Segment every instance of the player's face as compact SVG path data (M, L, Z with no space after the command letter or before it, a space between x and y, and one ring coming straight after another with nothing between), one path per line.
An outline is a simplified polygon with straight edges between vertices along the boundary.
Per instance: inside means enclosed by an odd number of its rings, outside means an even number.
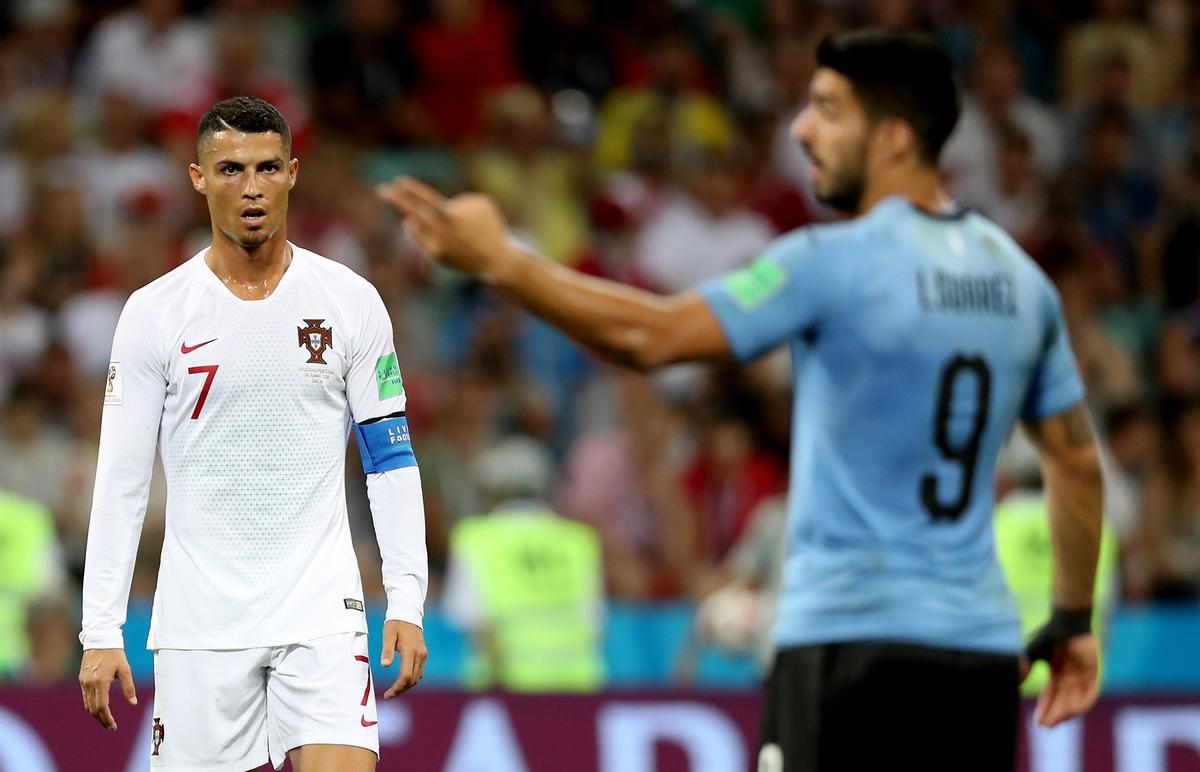
M800 143L811 163L811 180L816 198L823 203L843 211L857 211L865 188L869 121L847 78L828 68L819 68L812 79L809 102L791 125L791 136Z
M213 132L202 145L199 163L191 166L190 171L194 187L207 197L210 216L215 228L231 241L246 249L254 249L270 241L286 222L289 192L295 183L299 162L289 158L281 136L275 132L246 133L235 130Z

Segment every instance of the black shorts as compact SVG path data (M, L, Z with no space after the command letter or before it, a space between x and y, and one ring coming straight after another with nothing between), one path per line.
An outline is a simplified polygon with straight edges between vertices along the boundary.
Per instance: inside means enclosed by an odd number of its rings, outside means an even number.
M777 654L766 683L759 772L816 772L907 769L988 772L1012 772L1015 761L1019 704L1018 657L884 642L857 642L785 648Z

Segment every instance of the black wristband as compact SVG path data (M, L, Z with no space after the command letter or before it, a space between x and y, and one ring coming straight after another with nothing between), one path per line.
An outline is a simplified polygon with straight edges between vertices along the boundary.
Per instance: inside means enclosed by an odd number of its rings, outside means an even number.
M1065 638L1073 637L1091 632L1091 623L1094 610L1090 607L1077 610L1070 610L1055 606L1049 623L1062 633Z
M1043 660L1049 661L1057 645L1071 638L1091 632L1092 608L1073 610L1065 609L1055 606L1050 619L1035 635L1026 648L1026 656L1030 661Z

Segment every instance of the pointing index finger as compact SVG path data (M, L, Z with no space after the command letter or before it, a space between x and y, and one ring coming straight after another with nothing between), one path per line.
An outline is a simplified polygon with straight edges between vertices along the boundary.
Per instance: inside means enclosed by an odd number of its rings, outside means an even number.
M397 181L400 190L413 196L428 205L436 209L443 207L446 201L445 197L434 188L412 177L402 177Z

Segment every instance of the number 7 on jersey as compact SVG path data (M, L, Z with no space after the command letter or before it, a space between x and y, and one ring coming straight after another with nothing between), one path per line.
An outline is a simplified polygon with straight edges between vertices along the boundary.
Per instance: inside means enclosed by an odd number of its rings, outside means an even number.
M208 395L219 366L215 365L193 366L188 368L188 374L206 373L205 381L202 386L193 412L191 416L193 420L198 418Z

